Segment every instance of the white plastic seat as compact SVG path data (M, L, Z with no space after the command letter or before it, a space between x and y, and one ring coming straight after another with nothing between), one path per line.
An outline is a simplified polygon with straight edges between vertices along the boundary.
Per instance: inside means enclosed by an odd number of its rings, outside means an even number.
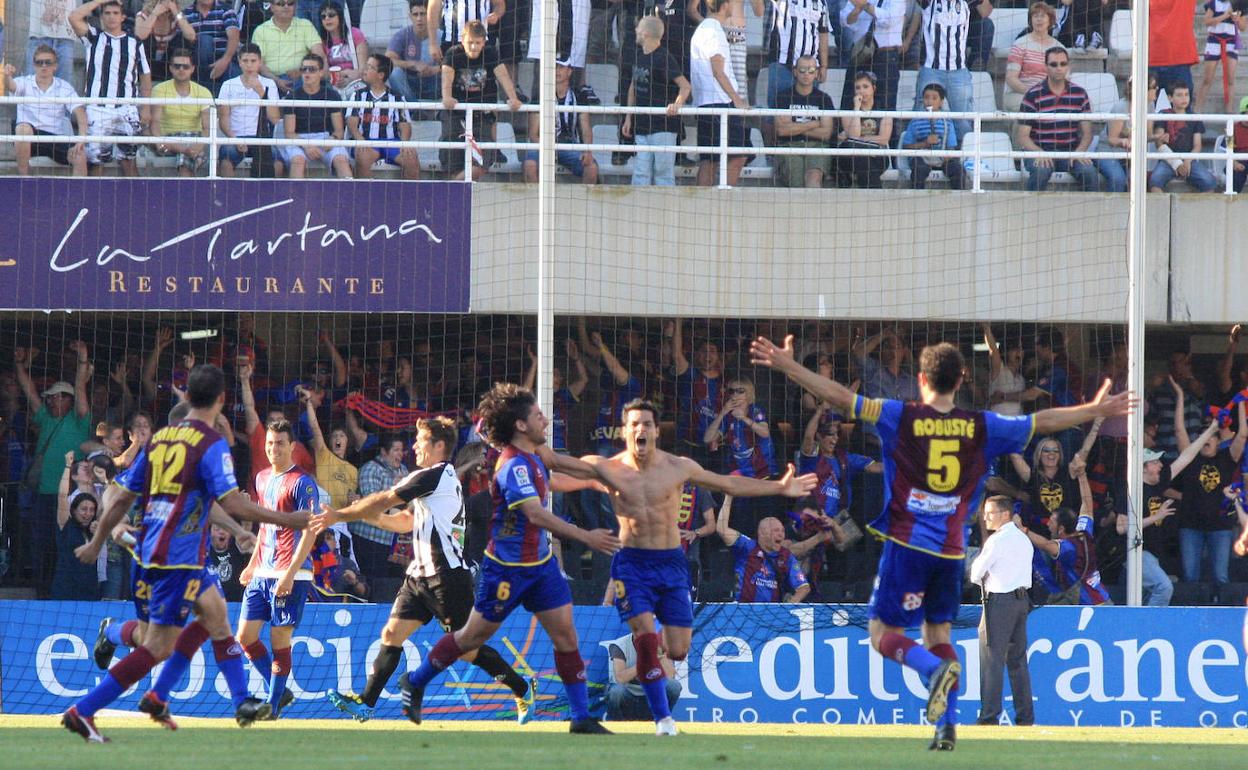
M1113 15L1111 21L1108 45L1110 53L1116 57L1127 59L1131 57L1133 48L1132 19L1131 10L1116 10Z
M1021 32L1027 27L1028 21L1027 8L1007 8L995 7L990 17L994 25L994 34L992 43L994 55L1001 58L1007 57L1015 41Z
M413 121L412 128L412 141L430 141L435 142L441 140L442 125L439 121L431 120ZM441 166L438 148L431 147L417 149L421 169L429 171L441 171Z
M585 78L585 83L592 87L604 106L609 106L615 104L618 93L618 67L614 64L591 63L586 65Z
M981 157L981 180L1004 183L1019 182L1024 178L1024 174L1018 170L1014 160L1004 155L993 157L986 155ZM969 132L963 141L962 150L972 152L978 146L982 152L1010 152L1013 148L1009 135L1003 132ZM968 171L968 181L973 173Z
M384 53L393 34L410 23L407 0L369 0L364 5L356 25L364 34L370 48Z

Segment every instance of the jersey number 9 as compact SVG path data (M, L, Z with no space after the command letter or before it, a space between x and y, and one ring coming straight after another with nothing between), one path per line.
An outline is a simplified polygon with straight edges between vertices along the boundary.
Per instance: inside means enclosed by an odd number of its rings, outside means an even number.
M936 492L944 493L951 491L957 487L960 479L960 462L957 455L959 450L959 441L954 439L931 439L929 446L929 457L927 481L929 488Z

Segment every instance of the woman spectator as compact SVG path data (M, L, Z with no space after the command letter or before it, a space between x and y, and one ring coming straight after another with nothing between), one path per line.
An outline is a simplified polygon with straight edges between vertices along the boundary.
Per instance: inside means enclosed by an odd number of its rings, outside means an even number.
M338 89L362 77L362 67L359 63L367 61L369 53L366 37L358 27L351 27L349 38L347 33L341 4L332 0L327 0L321 4L319 11L322 44L327 58L327 64L332 85Z
M134 24L134 34L143 44L151 70L152 83L168 80L171 76L168 69L170 49L176 47L173 42L179 35L187 36L188 31L191 40L195 38L194 30L181 12L175 0L146 0L141 10L136 13Z
M1004 357L989 324L983 323L982 328L990 359L988 405L991 410L999 414L1008 415L1023 415L1022 405L1019 397L1026 389L1026 382L1022 372L1024 356L1021 344L1012 344L1007 348Z
M97 601L101 596L102 572L106 577L107 563L107 551L101 551L96 563L82 564L73 551L91 540L95 530L98 499L92 492L91 475L88 462L75 462L73 452L65 455L65 466L58 491L56 547L57 556L50 594L52 600ZM71 494L71 473L76 487Z
M1114 119L1107 122L1099 135L1094 149L1102 152L1129 153L1131 148L1131 125L1129 119ZM1106 192L1126 192L1128 187L1127 163L1125 159L1103 158L1096 161L1097 170L1106 178ZM1118 100L1111 109L1112 113L1130 114L1132 87L1129 79L1125 97ZM1149 75L1148 88L1149 113L1154 112L1158 93L1158 84L1155 76ZM1141 136L1147 137L1152 135L1152 130L1141 132ZM1148 168L1150 172L1157 161L1150 161Z
M842 134L838 147L856 149L887 148L892 138L893 119L889 117L855 115L842 119ZM838 157L838 187L851 186L861 188L882 188L881 175L890 167L887 156L856 155ZM877 76L871 71L859 71L854 79L854 92L853 109L857 112L867 112L882 109L876 102Z
M1046 78L1045 51L1053 47L1062 45L1052 34L1057 18L1056 10L1046 2L1036 2L1029 7L1029 29L1015 41L1008 54L1005 75L1007 89L1003 96L1003 108L1007 111L1017 111L1025 92Z
M1032 463L1028 465L1021 454L1011 454L1010 459L1030 503L1030 513L1026 523L1029 528L1043 528L1054 512L1063 507L1076 511L1081 507L1079 485L1069 472L1061 444L1053 438L1046 437L1037 443L1032 455Z

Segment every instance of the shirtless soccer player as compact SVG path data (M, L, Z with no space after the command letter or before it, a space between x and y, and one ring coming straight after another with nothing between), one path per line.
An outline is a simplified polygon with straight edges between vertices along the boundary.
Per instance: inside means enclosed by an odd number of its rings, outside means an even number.
M1127 392L1110 396L1108 379L1091 403L1013 417L956 408L954 395L962 383L963 357L956 347L944 342L922 349L918 377L920 400L911 402L861 397L838 383L802 367L793 357L793 339L790 335L782 348L761 336L750 346L753 363L776 369L837 410L876 425L881 440L884 471L883 511L868 527L886 540L868 610L872 647L887 658L915 669L926 680L929 691L926 716L937 728L930 750L953 750L956 742L956 703L960 665L950 639L950 625L959 608L965 555L965 524L968 516L980 506L989 463L997 456L1024 448L1034 433L1054 433L1097 418L1128 414L1135 398ZM924 647L905 636L904 631L921 623Z
M702 468L697 462L659 450L658 410L649 401L633 400L623 406L624 452L609 458L590 456L582 459L596 468L611 488L623 548L614 557L611 572L615 593L615 604L622 620L629 625L637 653L637 674L656 722L656 735L676 735L677 729L668 706L665 678L659 657L660 644L655 625L656 618L663 626L663 647L671 661L681 661L687 656L691 640L693 615L689 587L689 576L677 521L683 485L688 482L736 496L786 496L800 499L811 492L818 481L814 474L796 477L792 464L783 478L777 481L716 474Z

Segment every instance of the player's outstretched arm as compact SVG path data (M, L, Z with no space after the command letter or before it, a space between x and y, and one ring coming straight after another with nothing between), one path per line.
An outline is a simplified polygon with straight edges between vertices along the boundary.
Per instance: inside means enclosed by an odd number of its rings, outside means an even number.
M1033 415L1034 433L1045 434L1058 432L1084 423L1099 417L1109 417L1124 416L1131 413L1138 405L1139 400L1132 390L1110 395L1111 380L1106 379L1091 402L1076 406L1045 409Z
M761 336L752 342L750 348L751 362L756 365L765 366L779 371L811 393L818 399L829 402L833 406L847 413L851 413L856 396L853 392L836 381L805 368L794 358L793 335L786 335L783 348Z
M546 445L538 446L537 453L552 473L558 472L577 479L601 482L606 485L611 486L602 457L593 455L578 459L567 455L563 455L555 452Z
M225 495L217 501L224 511L230 515L240 519L272 524L292 529L304 529L309 525L310 515L308 511L283 512L272 511L255 504L243 494L236 491Z
M324 528L340 522L348 522L364 520L385 512L390 509L404 505L404 500L392 489L382 490L359 499L344 508L335 510L327 506L322 506L321 513L315 517L317 526Z
M610 555L619 550L622 544L616 535L605 529L586 530L564 521L543 507L535 497L521 502L519 509L533 524L549 531L560 540L575 540L594 550Z
M225 512L218 504L214 503L211 507L209 517L210 523L223 528L231 534L239 545L240 551L246 552L243 543L250 542L254 547L255 536L248 528L244 527L234 518Z
M796 475L795 467L790 463L784 476L779 480L768 480L718 474L704 469L693 460L682 459L688 470L690 480L697 484L738 497L783 496L797 498L805 497L817 486L818 480L815 474Z
M138 495L115 484L110 484L104 491L104 515L100 520L90 541L75 549L74 553L83 564L95 563L101 549L116 526L120 523Z

